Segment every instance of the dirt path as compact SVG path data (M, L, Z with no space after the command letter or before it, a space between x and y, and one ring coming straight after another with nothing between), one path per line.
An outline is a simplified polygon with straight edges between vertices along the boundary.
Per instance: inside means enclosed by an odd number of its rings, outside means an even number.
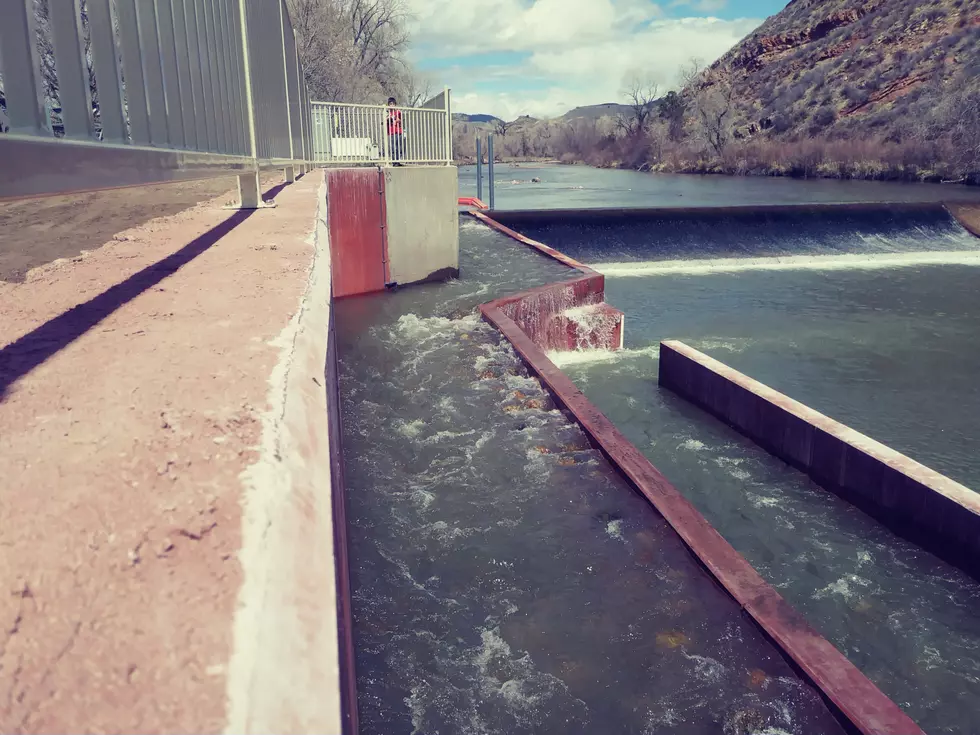
M162 204L149 189L94 195L102 208L49 200L38 210L53 213L47 226L10 204L3 209L4 227L33 227L36 247L16 265L78 253L111 232L120 234L96 251L30 271L22 283L0 283L0 583L0 732L217 732L225 728L225 669L230 654L232 618L240 582L240 473L253 459L260 432L258 416L267 406L268 379L280 351L270 344L296 312L309 270L318 176L309 175L278 193L278 208L242 215L208 203L123 231L127 217L145 220L215 191L206 187L164 187L171 196ZM93 228L72 240L72 225L57 213L67 213ZM4 268L13 269L6 230Z

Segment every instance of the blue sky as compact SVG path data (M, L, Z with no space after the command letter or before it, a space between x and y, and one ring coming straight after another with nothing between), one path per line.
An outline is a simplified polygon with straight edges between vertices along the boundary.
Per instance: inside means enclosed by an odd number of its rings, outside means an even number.
M412 59L435 86L452 86L456 111L493 114L510 119L526 113L538 117L557 116L578 105L618 101L631 77L657 83L663 91L676 85L679 67L694 58L712 62L771 15L784 8L786 0L508 0L407 0L412 16Z

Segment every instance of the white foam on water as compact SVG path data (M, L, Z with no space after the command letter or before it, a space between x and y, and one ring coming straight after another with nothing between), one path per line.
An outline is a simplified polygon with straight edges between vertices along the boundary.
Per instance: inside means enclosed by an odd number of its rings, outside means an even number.
M439 521L420 527L419 532L423 535L432 537L443 543L449 543L458 539L469 537L479 532L478 529L466 528L460 528L456 526L450 526L446 521Z
M429 445L437 444L447 440L453 440L473 435L477 433L476 430L472 430L460 432L456 432L445 430L436 433L431 436L421 440L420 444Z
M694 452L699 452L705 449L706 445L702 441L692 438L688 438L682 442L676 447L679 449L683 449Z
M422 510L427 510L436 499L436 495L430 491L421 488L417 488L411 491L410 497L413 503Z
M601 349L592 349L569 351L548 351L547 356L557 367L563 368L605 363L619 363L624 361L643 358L657 360L659 359L659 344L644 348L615 350Z
M863 590L871 587L872 583L866 579L853 574L845 574L837 580L818 590L812 595L813 599L823 599L834 595L842 597L845 601L850 601Z
M781 498L748 493L747 496L751 504L756 508L781 507Z
M698 340L688 340L687 344L701 351L710 350L722 350L734 353L740 353L745 351L754 341L748 338L740 339L718 339L706 338Z
M698 655L689 654L682 652L685 658L694 663L695 675L702 681L712 683L716 683L720 681L727 671L727 668L717 660L712 658Z
M393 425L396 432L405 437L410 438L417 437L422 431L426 425L425 421L421 420L406 422L401 419L396 419Z
M751 271L822 270L826 271L859 269L877 269L911 267L930 265L951 265L980 266L980 251L933 251L923 252L882 253L878 254L854 253L831 255L704 259L665 261L619 262L589 264L593 269L610 278L645 277L663 275L708 275L716 273L733 273Z
M609 537L619 540L624 540L622 529L623 522L620 518L616 520L613 520L607 523L605 531Z

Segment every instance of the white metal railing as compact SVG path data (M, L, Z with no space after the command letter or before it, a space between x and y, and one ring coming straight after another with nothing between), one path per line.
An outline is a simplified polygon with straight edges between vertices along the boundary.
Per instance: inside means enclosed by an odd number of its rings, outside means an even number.
M243 207L259 207L258 170L284 167L289 179L313 158L310 106L296 39L284 0L0 0L0 125L0 200L238 174Z
M312 136L314 161L320 165L453 165L450 96L450 90L446 90L420 107L370 105L318 102L312 102Z

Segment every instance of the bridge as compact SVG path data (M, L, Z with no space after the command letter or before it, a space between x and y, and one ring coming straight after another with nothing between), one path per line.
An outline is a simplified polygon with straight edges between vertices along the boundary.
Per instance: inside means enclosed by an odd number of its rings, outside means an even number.
M810 732L917 733L920 726L789 602L556 364L556 355L581 350L623 351L630 315L606 302L606 276L585 257L599 227L674 232L714 212L498 212L457 192L449 89L417 107L311 101L284 0L156 0L152 2L52 2L41 29L30 3L10 3L0 33L6 132L0 135L0 202L234 178L235 193L121 231L104 247L33 268L21 282L0 282L4 318L0 333L0 574L9 586L0 608L0 727L3 731L454 732ZM682 343L666 341L660 349L660 383L881 522L973 576L979 504L973 491ZM961 232L975 213L935 206L915 214ZM57 84L42 75L35 34L50 44ZM869 214L888 222L909 214L879 207ZM830 206L819 216L847 218L846 208Z

